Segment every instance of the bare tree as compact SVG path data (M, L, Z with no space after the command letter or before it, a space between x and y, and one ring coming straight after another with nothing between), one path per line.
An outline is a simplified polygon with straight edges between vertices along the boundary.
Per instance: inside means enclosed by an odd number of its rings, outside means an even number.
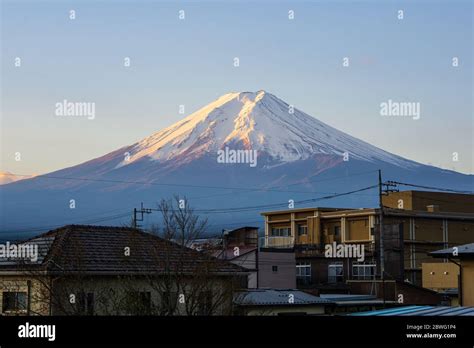
M223 261L217 259L205 253L200 253L188 248L195 240L203 237L206 231L207 219L200 219L188 203L187 198L181 199L175 196L172 200L161 200L158 207L162 217L162 223L161 227L154 226L150 231L167 241L161 250L156 250L159 254L156 259L158 268L162 270L160 275L156 275L148 278L151 286L160 294L162 300L158 310L160 315L203 315L232 314L232 298L235 290L240 284L240 279L234 275L220 272Z
M99 276L87 271L91 269L88 258L87 243L77 244L75 238L67 238L67 258L60 257L58 263L54 257L48 258L43 265L34 265L21 262L17 264L16 278L0 278L0 287L5 288L1 283L4 279L10 287L23 288L26 280L34 285L34 291L29 291L30 302L35 304L30 310L29 314L36 315L166 315L203 315L232 314L232 302L234 291L244 283L240 272L232 266L205 253L201 253L188 247L195 240L202 237L206 231L207 220L199 218L189 206L187 200L176 197L168 200L163 200L157 205L162 216L160 227L154 226L148 234L135 229L127 230L125 244L132 252L132 257L124 257L120 263L121 271L115 275Z

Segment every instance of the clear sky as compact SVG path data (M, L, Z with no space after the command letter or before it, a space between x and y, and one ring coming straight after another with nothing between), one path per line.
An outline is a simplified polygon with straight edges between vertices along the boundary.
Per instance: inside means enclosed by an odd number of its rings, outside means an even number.
M181 119L178 105L185 105L185 114L190 113L228 92L265 90L326 123L383 149L410 159L473 174L473 1L226 1L2 1L1 63L2 103L0 169L21 174L44 173L80 163L132 143ZM94 102L96 106L96 119L55 116L55 104L64 100ZM408 117L384 117L380 115L380 103L389 101L420 102L421 117L418 121ZM130 57L131 67L124 67L124 57ZM459 67L452 67L452 57L458 57ZM76 10L76 19L69 19L69 10ZM179 10L185 10L185 20L178 19ZM21 57L21 67L15 67L15 57ZM349 57L349 67L343 67L343 57ZM21 152L22 161L15 161L15 152ZM404 10L404 20L398 19L398 10ZM234 56L240 59L240 67L234 67ZM294 10L294 20L288 18L288 10ZM458 162L453 161L453 152L459 153Z

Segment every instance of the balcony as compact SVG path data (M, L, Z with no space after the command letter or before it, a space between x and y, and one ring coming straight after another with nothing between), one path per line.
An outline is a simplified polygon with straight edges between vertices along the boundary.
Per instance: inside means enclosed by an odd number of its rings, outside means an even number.
M290 236L266 236L264 237L260 237L259 240L259 247L262 248L280 248L284 249L293 248L294 246L294 237Z

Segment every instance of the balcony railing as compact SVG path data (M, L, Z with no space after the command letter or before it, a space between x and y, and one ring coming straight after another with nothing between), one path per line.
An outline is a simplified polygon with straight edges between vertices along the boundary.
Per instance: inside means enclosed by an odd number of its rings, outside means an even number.
M294 237L290 236L266 236L264 237L260 237L259 242L259 247L262 248L293 248L294 246Z

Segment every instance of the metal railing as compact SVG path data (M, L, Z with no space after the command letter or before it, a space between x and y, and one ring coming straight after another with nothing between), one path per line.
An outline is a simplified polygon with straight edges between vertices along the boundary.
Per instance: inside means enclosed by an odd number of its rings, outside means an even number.
M262 248L293 248L294 246L294 237L290 236L266 236L264 237L260 237L259 240L259 247Z

